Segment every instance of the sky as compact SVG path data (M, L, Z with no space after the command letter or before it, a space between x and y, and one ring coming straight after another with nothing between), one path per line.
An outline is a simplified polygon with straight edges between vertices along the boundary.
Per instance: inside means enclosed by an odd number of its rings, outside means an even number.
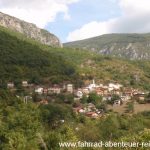
M33 23L37 25L38 27L43 28L54 34L58 36L62 42L67 42L79 40L111 33L145 33L150 32L150 0L0 0L0 11L7 14L14 16L25 21Z

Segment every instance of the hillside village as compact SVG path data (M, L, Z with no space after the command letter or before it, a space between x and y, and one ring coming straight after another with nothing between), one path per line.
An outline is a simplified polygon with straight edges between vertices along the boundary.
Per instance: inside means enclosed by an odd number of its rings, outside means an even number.
M57 85L49 86L39 85L29 84L28 81L22 81L22 88L26 94L23 94L22 99L23 97L24 102L26 103L31 100L35 101L39 104L45 105L49 103L50 102L55 102L55 97L54 99L52 98L63 93L64 94L68 94L72 95L73 99L73 102L78 104L73 106L73 111L77 114L83 114L88 117L92 118L96 118L101 117L104 113L104 109L102 108L97 108L95 103L91 102L88 102L84 104L83 105L81 101L84 97L88 98L91 93L95 93L103 103L104 102L113 106L118 106L118 107L124 103L126 103L129 101L133 100L137 100L141 102L145 102L145 98L148 94L148 92L139 90L133 88L125 87L121 84L117 83L108 83L107 85L101 84L96 84L94 79L91 83L86 86L84 86L81 88L74 88L74 85L70 83L69 84ZM15 88L15 83L11 82L7 84L7 88L12 91L13 91L20 90ZM63 101L68 103L67 99ZM17 95L18 99L21 96Z

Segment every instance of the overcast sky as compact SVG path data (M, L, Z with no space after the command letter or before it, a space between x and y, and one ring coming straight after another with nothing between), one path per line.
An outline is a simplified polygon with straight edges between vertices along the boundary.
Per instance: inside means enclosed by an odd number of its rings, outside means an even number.
M0 0L0 12L6 13L24 20L35 24L39 27L44 28L55 34L60 38L62 42L79 40L96 36L109 33L141 33L150 32L150 0Z

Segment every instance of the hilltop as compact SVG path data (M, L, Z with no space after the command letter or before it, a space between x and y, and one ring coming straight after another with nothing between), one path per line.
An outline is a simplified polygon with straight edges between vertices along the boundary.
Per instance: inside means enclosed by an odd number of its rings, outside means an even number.
M108 34L96 37L83 40L79 41L72 42L66 43L63 45L66 47L87 49L90 50L95 51L101 54L106 55L114 56L119 57L126 58L134 60L136 59L141 60L146 59L147 61L150 57L150 34L148 33L146 34Z
M55 47L62 47L62 45L59 39L54 34L50 33L47 31L43 29L38 28L37 26L31 23L26 22L17 18L10 16L1 12L0 13L0 25L7 28L11 29L11 30L19 32L25 35L26 37L31 38L42 43L43 44L44 44Z

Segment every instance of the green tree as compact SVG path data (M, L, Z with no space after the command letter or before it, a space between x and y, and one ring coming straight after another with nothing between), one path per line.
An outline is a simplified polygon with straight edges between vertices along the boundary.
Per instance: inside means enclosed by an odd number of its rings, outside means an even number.
M88 99L86 95L83 95L83 96L80 101L81 101L82 105L83 104L87 103Z
M126 111L130 113L133 113L134 111L134 103L132 102L128 102L127 106L127 110Z
M92 103L96 105L100 103L101 103L102 97L98 96L97 94L93 92L94 93L90 93L88 98L87 101L88 103Z

